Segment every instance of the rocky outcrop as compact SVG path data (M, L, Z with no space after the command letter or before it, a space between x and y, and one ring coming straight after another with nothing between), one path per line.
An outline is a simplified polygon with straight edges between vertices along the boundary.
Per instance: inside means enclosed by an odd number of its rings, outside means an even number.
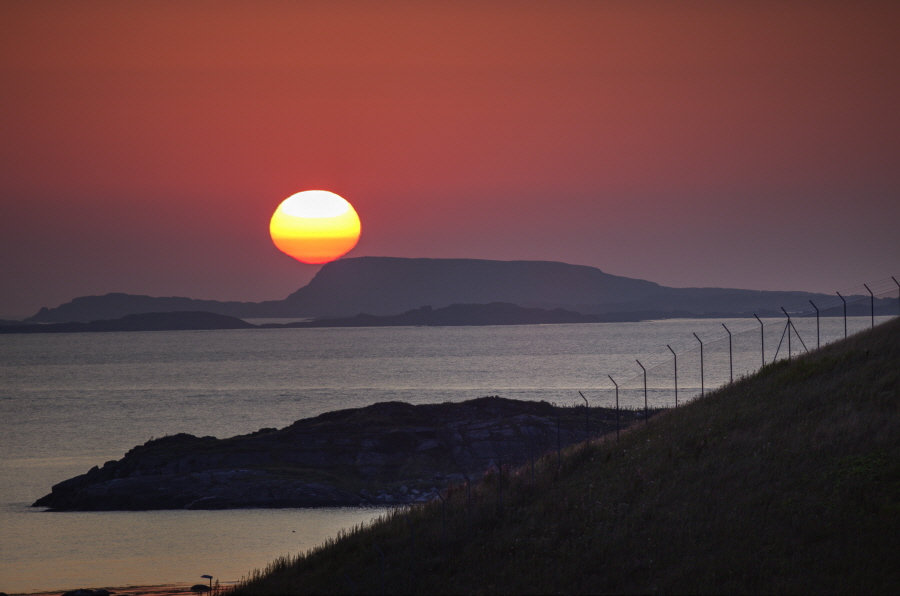
M593 436L615 430L615 411L592 407L586 421L585 408L555 408L552 404L488 397L455 404L413 405L397 402L380 403L364 408L341 410L298 421L281 430L263 429L251 434L224 439L180 434L152 440L129 451L121 460L110 462L54 486L51 492L33 504L59 511L181 509L216 509L250 507L311 507L403 503L426 500L433 491L465 476L478 476L493 466L522 463L553 448L585 439L587 429ZM622 411L622 421L625 425L641 417L643 413Z

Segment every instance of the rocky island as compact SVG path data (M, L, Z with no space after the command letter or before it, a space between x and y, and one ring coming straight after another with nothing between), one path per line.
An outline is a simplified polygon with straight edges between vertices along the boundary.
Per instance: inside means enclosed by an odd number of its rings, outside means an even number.
M252 329L258 327L235 317L202 311L179 311L177 312L158 312L131 314L117 319L104 319L85 322L49 323L30 323L0 324L0 334L31 333L72 333L97 332L169 331L240 329Z
M282 429L266 428L250 434L221 439L181 434L151 440L130 450L124 457L53 486L52 491L32 505L58 511L259 508L347 506L409 503L431 499L434 490L453 482L462 482L467 475L474 480L490 468L523 463L558 447L616 430L616 411L604 408L558 407L548 403L488 397L457 403L417 405L389 401L362 408L341 410L298 421ZM644 418L644 412L624 410L620 412L622 427Z

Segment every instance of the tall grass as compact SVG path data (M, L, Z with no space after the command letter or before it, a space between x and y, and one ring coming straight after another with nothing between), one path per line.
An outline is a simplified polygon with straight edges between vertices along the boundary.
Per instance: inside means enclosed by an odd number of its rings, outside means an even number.
M471 488L471 502L464 484L445 493L446 510L439 500L423 506L395 509L367 527L355 527L302 556L282 558L245 578L235 589L236 594L363 593L624 593L647 592L894 593L900 582L900 404L900 320L894 320L791 361L779 361L750 376L627 430L617 444L615 435L565 448L559 468L555 451L531 465L489 473Z

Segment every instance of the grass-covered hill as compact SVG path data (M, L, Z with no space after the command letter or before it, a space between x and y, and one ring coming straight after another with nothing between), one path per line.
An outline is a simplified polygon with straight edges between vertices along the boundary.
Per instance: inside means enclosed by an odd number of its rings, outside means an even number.
M444 494L446 509L440 501L410 509L399 509L374 525L349 532L302 557L284 557L237 588L239 594L344 593L896 593L900 582L900 325L897 319L797 359L770 364L757 374L633 427L617 444L614 436L566 449L559 469L555 452L540 460L533 474L530 466L490 475L472 489L470 502L464 484Z

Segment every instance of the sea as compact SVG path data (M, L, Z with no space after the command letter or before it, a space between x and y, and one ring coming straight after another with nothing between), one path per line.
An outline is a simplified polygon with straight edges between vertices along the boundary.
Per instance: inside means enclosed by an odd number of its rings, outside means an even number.
M844 320L838 317L796 319L790 328L780 319L694 319L563 325L285 329L0 335L0 591L11 593L204 581L200 575L211 575L225 585L281 556L302 553L353 526L370 522L386 511L376 508L296 509L250 509L215 511L51 512L30 506L56 483L123 456L130 448L151 439L182 432L222 438L287 424L329 411L394 400L417 404L461 401L489 395L562 404L631 408L674 407L755 370L765 361L789 357L844 336ZM870 326L870 317L850 317L849 334Z

